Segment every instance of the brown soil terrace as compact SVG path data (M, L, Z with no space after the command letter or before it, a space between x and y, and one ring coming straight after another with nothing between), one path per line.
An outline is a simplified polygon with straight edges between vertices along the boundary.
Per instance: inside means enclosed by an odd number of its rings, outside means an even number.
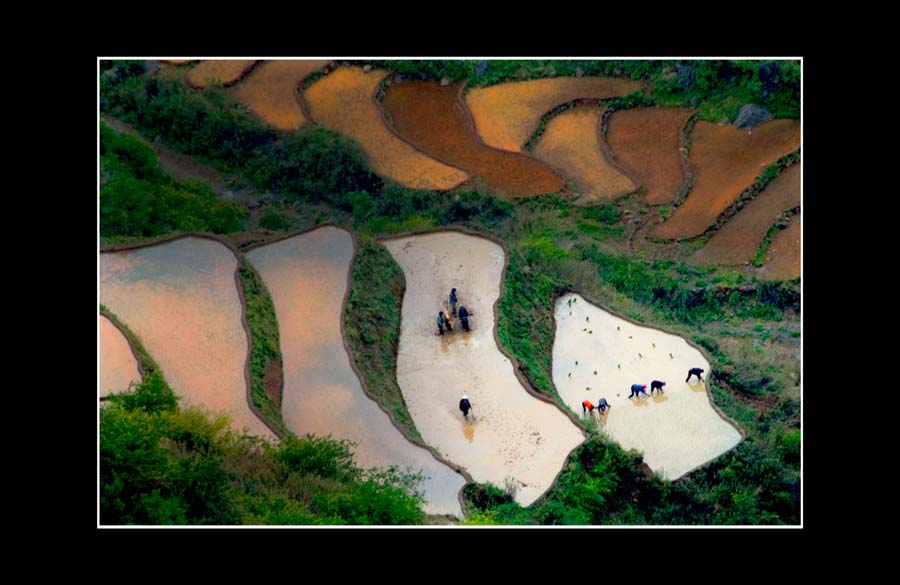
M644 83L622 78L600 77L559 77L513 82L507 82L485 88L474 88L465 95L465 101L474 121L476 132L488 146L514 152L520 152L537 127L542 116L553 108L578 98L605 99L629 94L644 88Z
M567 110L550 119L543 134L532 151L535 156L559 169L574 182L580 197L573 202L577 205L588 205L622 196L635 190L637 186L629 177L619 171L601 149L599 135L600 122L605 108L586 106L579 106Z
M180 239L190 237L211 240L223 245L236 257L236 268L234 274L234 279L241 306L241 321L247 341L247 353L243 370L246 392L246 401L250 409L262 423L266 425L279 439L283 437L283 433L260 412L253 402L251 391L252 386L250 372L250 363L252 355L252 337L247 320L247 305L240 276L240 269L242 258L240 251L227 239L211 234L199 232L180 232L138 242L108 245L100 247L100 253L113 252L138 249L156 246Z
M478 175L497 193L510 197L521 197L555 192L564 188L564 180L550 169L531 157L504 152L484 145L478 138L461 97L464 83L442 86L436 82L407 81L392 85L384 91L382 103L390 116L395 130L402 136L423 149L434 157Z
M249 73L257 62L253 60L208 60L201 62L186 73L185 80L190 87L200 89L214 85L216 80L224 87L228 87L236 83Z
M402 140L389 130L380 107L374 98L380 84L389 73L383 70L374 70L365 74L361 67L339 67L310 85L303 94L313 120L321 125L332 128L354 139L362 147L375 171L407 187L430 190L447 190L456 187L468 179L468 174L461 170L445 164L425 155Z
M760 278L772 280L788 280L798 278L801 274L801 214L797 213L791 219L787 227L774 235L766 255L764 263L757 273Z
M668 220L654 228L649 236L664 239L683 239L701 235L756 179L767 167L798 148L800 141L800 123L796 120L780 119L746 130L729 125L718 125L703 121L698 122L694 125L690 155L695 180L693 188L685 200Z
M328 60L278 60L263 62L233 90L237 99L248 105L252 111L268 124L277 129L285 131L295 130L306 124L309 118L299 92L299 87L310 74L330 64Z
M688 109L655 107L618 110L610 114L607 121L606 144L614 157L630 177L645 189L644 200L653 205L672 203L687 183L687 173L683 153L682 132L693 111Z
M734 265L749 262L757 252L763 239L777 217L783 213L800 205L800 162L784 170L772 181L733 218L717 231L710 239L706 245L691 256L690 260L703 264L713 264Z

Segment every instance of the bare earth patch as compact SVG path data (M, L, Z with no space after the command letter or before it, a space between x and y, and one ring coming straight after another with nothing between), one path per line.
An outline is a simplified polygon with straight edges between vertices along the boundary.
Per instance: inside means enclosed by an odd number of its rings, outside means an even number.
M236 83L255 64L255 60L208 60L201 62L187 72L185 78L189 86L198 89L208 87L217 83L227 87Z
M730 125L718 125L700 120L694 126L691 142L690 157L695 179L694 186L683 203L678 207L670 218L655 228L650 235L657 238L670 239L690 238L701 235L756 179L769 166L782 157L796 150L800 144L800 123L796 120L779 119L748 129L740 129Z
M469 115L459 98L460 83L442 86L436 82L408 81L393 85L384 92L383 105L389 114L398 133L424 150L454 165L480 176L494 192L510 197L517 197L544 194L559 191L564 187L563 179L540 161L528 156L509 153L485 146L475 135Z
M768 249L764 263L757 273L759 278L771 280L789 280L801 276L801 214L795 214L786 228L776 233Z
M267 123L277 129L288 131L298 129L307 122L298 94L298 87L306 77L330 63L326 60L276 60L260 64L234 91L237 98L249 106L252 111Z
M466 102L474 120L476 131L487 145L514 152L521 152L524 145L536 130L541 117L555 107L578 98L602 99L630 94L643 88L642 82L621 78L595 77L560 77L503 83L485 88L474 88L466 93Z
M387 127L382 113L374 98L378 85L389 73L383 70L374 70L365 74L361 67L343 67L318 80L306 89L304 96L309 106L311 118L318 123L343 133L358 142L365 152L373 168L377 173L390 178L405 186L419 189L444 190L453 188L466 180L469 175L463 171L444 164L420 152L393 134Z
M644 201L654 205L674 202L687 180L682 160L681 147L681 134L685 124L691 113L687 108L636 108L616 111L609 117L606 140L617 160L634 180L645 188Z
M534 149L535 156L559 169L574 182L580 196L574 203L585 205L616 198L637 189L635 183L628 177L620 172L606 159L601 150L599 140L599 125L604 109L585 106L569 109L552 118Z
M753 258L766 234L777 217L784 212L800 205L800 183L801 173L800 164L794 164L777 177L733 218L714 234L703 248L692 255L691 260L701 264L744 264Z

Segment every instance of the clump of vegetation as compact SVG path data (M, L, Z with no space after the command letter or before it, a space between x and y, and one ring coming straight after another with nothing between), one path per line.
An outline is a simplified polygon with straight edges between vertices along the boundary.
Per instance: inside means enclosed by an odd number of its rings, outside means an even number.
M100 168L101 172L100 193L100 233L101 237L126 236L152 237L174 231L204 231L216 233L228 233L240 230L246 213L237 205L223 201L212 192L209 186L198 181L176 180L160 169L153 151L135 138L126 134L118 134L101 121L100 132Z
M268 206L262 210L259 220L261 227L275 231L283 231L287 230L291 227L290 214L283 209L273 206Z
M422 477L396 470L361 470L353 463L352 444L327 438L288 436L277 444L233 432L226 416L215 416L197 407L179 408L161 378L151 377L133 391L114 396L100 411L100 523L109 525L126 524L166 525L189 524L422 524L421 494L415 490Z

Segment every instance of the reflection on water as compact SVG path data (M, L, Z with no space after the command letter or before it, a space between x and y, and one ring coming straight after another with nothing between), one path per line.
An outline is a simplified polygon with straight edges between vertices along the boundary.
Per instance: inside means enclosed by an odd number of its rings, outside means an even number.
M181 403L202 405L213 411L230 415L235 430L247 428L251 434L272 438L273 434L248 407L244 374L248 344L242 321L242 308L235 281L236 258L223 244L209 240L189 237L150 247L127 251L100 254L100 300L134 332L157 363L175 392L184 399Z
M423 485L428 512L461 515L457 494L465 482L464 478L434 458L428 451L408 442L374 401L365 394L349 360L341 335L343 304L354 243L348 232L332 227L323 227L313 231L252 250L245 255L260 274L272 296L278 321L284 371L282 410L285 425L296 434L334 435L357 443L355 450L357 462L364 467L397 465L424 471L429 478ZM428 332L435 338L436 326Z
M474 422L463 422L463 433L465 437L470 443L474 442L475 426Z
M127 340L121 332L109 319L101 315L99 319L100 327L100 353L99 357L100 367L100 385L99 396L106 396L113 392L117 393L126 390L132 382L140 383L141 379L136 358L132 352Z
M669 400L668 397L664 394L653 394L652 399L655 403L660 404L661 404Z

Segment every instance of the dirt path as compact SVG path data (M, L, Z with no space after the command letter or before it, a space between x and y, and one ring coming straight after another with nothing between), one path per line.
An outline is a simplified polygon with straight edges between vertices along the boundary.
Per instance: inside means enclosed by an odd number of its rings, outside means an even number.
M502 151L486 146L478 139L469 116L459 96L461 84L440 85L436 82L407 81L391 85L384 93L383 104L399 134L435 157L480 176L491 190L508 197L521 197L556 192L565 186L563 178L541 162L531 157Z
M468 174L461 170L442 163L417 150L392 133L386 123L382 112L374 97L380 83L389 73L384 70L375 70L365 73L362 67L339 67L311 85L304 91L304 98L310 109L310 115L315 122L338 131L354 139L364 150L373 168L377 173L390 178L405 186L418 189L441 190L452 189L468 179Z
M800 164L794 164L783 172L775 179L734 217L715 233L705 246L690 257L690 260L702 264L717 264L734 265L749 262L756 254L763 239L777 217L783 213L800 205L800 187L801 169Z
M690 157L695 179L694 186L685 200L666 221L653 229L650 236L665 239L678 239L699 236L747 189L765 169L782 157L796 150L800 145L800 121L780 119L746 130L729 125L718 125L703 121L694 124Z
M521 152L525 144L535 131L542 116L555 107L578 98L601 99L624 95L640 90L643 86L642 82L621 78L593 77L559 77L524 81L503 83L485 88L474 88L466 93L466 103L474 120L476 131L487 145L514 152Z
M248 339L242 321L243 307L235 279L237 260L233 253L221 243L201 238L188 237L154 246L118 252L105 252L100 255L100 300L134 332L157 362L176 394L184 399L181 403L201 405L217 413L224 412L230 416L234 430L249 429L250 434L274 439L274 434L251 410L248 403L245 370L248 357Z
M736 446L741 440L741 433L713 409L705 384L693 377L691 383L684 382L688 369L695 367L704 368L704 380L710 373L710 366L702 353L685 342L683 338L651 328L638 326L592 305L579 295L566 295L557 299L555 311L556 331L553 352L553 381L560 394L574 413L582 413L581 401L588 399L595 405L602 396L613 406L606 414L585 415L625 449L634 448L644 453L644 460L656 474L671 480L679 477ZM646 384L649 395L653 379L666 382L663 395L655 391L651 397L628 398L632 384Z
M423 485L427 500L425 508L428 513L462 515L458 495L465 482L464 478L436 459L426 450L407 441L377 404L365 394L351 364L342 337L343 307L350 268L354 254L353 240L346 231L332 227L323 227L301 235L253 249L246 253L247 259L259 272L272 296L279 324L285 383L282 404L283 418L288 429L299 436L308 433L324 436L329 434L354 441L357 461L362 467L398 465L424 471L429 478Z
M609 147L618 161L636 182L645 188L644 201L654 205L674 202L687 180L681 153L681 134L687 120L691 114L691 110L679 108L657 108L636 108L616 111L609 117L606 137Z
M580 205L590 205L619 197L633 191L637 188L634 182L616 169L604 155L601 149L599 139L599 124L605 109L596 107L584 106L570 109L552 118L533 151L535 156L559 169L575 183L580 196L574 203Z
M581 431L555 405L539 400L528 393L515 375L512 363L496 345L494 308L499 295L506 258L502 247L485 239L456 232L439 232L384 241L385 245L403 269L407 285L403 300L397 378L412 418L425 441L439 450L447 459L466 468L476 481L489 481L498 486L512 486L518 503L528 506L550 487L571 451L585 439ZM439 337L435 319L452 286L458 288L459 302L472 312L472 331L463 333L457 321L457 330ZM475 419L465 420L457 406L464 392L471 398Z

